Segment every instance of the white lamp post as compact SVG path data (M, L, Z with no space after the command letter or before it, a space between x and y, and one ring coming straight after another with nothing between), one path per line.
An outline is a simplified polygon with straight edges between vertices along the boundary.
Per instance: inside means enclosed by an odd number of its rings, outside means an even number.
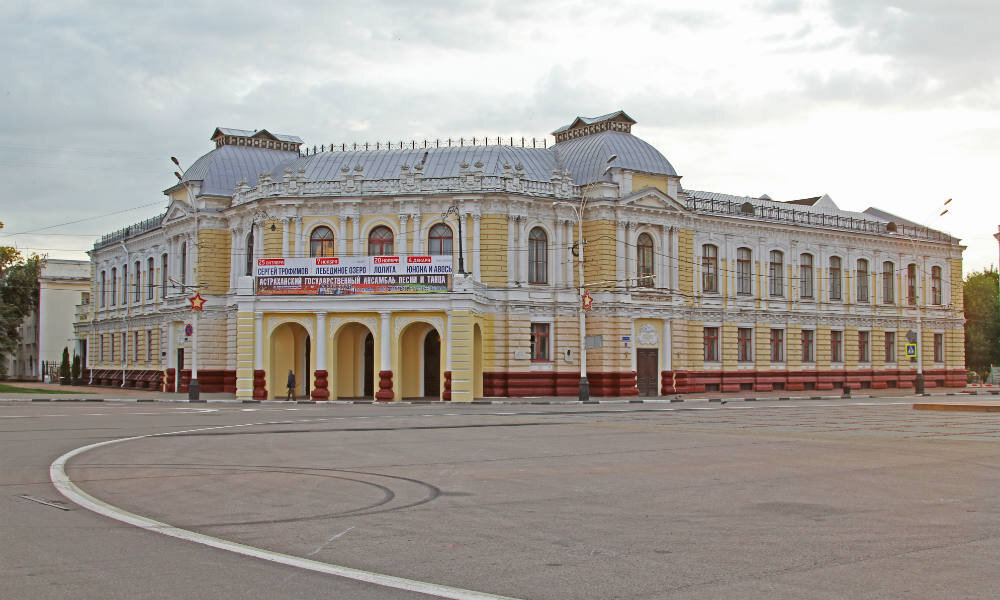
M200 400L200 389L198 379L198 339L200 326L199 317L205 300L201 298L197 278L195 283L196 295L190 299L193 316L192 357L192 371L188 394L189 400ZM194 246L195 250L194 264L196 269L200 258L199 245L199 213L196 201L190 189L189 183L183 180L184 170L176 157L171 157L171 161L182 171L173 173L183 185L187 195L188 201L194 213L195 242ZM177 376L179 381L180 374L178 371Z
M605 162L600 165L582 192L579 207L573 204L564 202L555 202L553 206L568 206L573 209L576 215L578 224L578 267L579 289L579 337L580 371L578 398L582 403L590 400L590 388L587 373L586 322L584 301L587 294L584 278L584 257L583 218L590 188L612 168L611 163L616 160L617 155L611 155Z

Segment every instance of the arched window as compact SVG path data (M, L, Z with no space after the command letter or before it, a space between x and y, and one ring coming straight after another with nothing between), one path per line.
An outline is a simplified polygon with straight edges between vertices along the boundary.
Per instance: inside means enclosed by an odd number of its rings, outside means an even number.
M895 270L894 263L890 261L883 262L882 287L883 303L890 304L894 304L894 286Z
M330 257L335 256L334 235L331 229L325 226L315 227L310 236L309 257Z
M784 297L783 278L783 252L776 250L770 252L769 275L769 292L772 297Z
M163 253L161 257L161 298L166 298L168 293L168 253Z
M535 227L530 231L528 241L528 265L529 269L528 282L534 284L542 284L547 283L547 236L544 230L539 227Z
M857 262L857 302L869 302L869 265L867 259L859 259Z
M453 236L451 228L447 225L443 223L439 223L430 228L428 235L428 253L432 255L451 255L453 251Z
M651 236L646 233L641 233L637 240L637 285L640 287L654 287L655 283L654 276L654 261L653 242Z
M752 255L750 249L744 247L737 250L737 294L742 295L750 295L752 292Z
M702 248L702 266L703 292L718 293L718 251L717 247L711 244L705 244Z
M917 265L914 263L910 263L907 267L907 304L913 306L917 305Z
M394 236L392 231L386 226L378 226L371 231L368 237L368 256L388 256L394 254Z
M807 253L800 255L800 297L810 299L814 297L813 256Z
M134 265L134 302L138 304L141 300L141 261L136 261Z
M830 257L829 264L830 290L829 295L831 301L842 299L842 262L840 257Z
M147 299L152 300L154 293L155 265L154 260L151 256L147 262Z
M246 238L245 249L245 266L244 275L251 276L254 274L254 246L255 242L253 229L251 225L251 229Z
M931 268L932 288L932 304L936 305L940 305L943 303L942 282L942 269L938 265Z
M106 271L101 271L100 284L100 307L106 307L107 291L107 282Z
M182 294L184 291L183 287L186 283L187 259L187 244L183 243L181 248L180 265L180 282L182 286Z

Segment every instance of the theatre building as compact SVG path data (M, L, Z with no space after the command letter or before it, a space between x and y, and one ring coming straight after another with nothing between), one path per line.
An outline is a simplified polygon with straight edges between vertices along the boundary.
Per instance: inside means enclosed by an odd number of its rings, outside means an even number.
M504 138L387 142L306 148L295 136L219 128L210 137L216 147L193 163L169 190L165 214L102 237L91 252L94 299L77 325L96 384L186 390L195 365L202 392L225 391L244 399L285 398L287 371L296 373L299 398L400 400L414 398L468 401L482 397L577 396L581 361L581 285L593 302L585 314L587 372L592 396L632 396L714 391L815 390L910 387L921 370L928 387L965 385L961 247L951 236L874 208L861 212L842 211L829 196L783 201L686 189L671 163L656 148L630 133L635 122L622 111L594 118L577 118L544 141ZM189 299L197 294L206 301L196 318Z

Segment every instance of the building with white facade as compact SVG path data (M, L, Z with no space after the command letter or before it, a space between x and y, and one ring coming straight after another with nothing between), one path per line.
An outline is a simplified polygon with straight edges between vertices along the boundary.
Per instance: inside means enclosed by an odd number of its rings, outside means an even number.
M91 252L94 275L92 313L77 324L99 383L185 390L195 354L201 391L228 391L243 399L284 398L287 371L297 374L299 392L318 400L356 398L469 400L486 396L577 395L581 366L581 288L594 300L582 323L589 341L586 370L593 396L654 395L706 391L831 389L844 386L879 388L911 386L920 370L930 386L965 385L960 243L950 236L873 208L861 213L842 210L827 196L785 202L687 189L669 160L630 131L635 122L622 111L595 118L579 118L554 132L555 144L498 138L323 147L302 153L298 137L220 128L211 135L216 147L196 161L170 190L165 214L102 238ZM197 292L207 300L196 321L187 299ZM577 258L583 252L582 282Z

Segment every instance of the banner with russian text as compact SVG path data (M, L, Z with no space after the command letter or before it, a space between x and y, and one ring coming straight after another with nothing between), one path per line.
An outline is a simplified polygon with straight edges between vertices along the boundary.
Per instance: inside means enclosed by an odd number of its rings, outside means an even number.
M439 293L449 291L449 275L363 275L342 277L326 276L293 276L257 277L257 295L276 296L274 295L318 295L339 296L373 294L390 294Z
M449 255L416 256L298 257L264 258L257 259L254 273L255 277L302 277L329 276L333 277L429 275L453 275L453 257Z

